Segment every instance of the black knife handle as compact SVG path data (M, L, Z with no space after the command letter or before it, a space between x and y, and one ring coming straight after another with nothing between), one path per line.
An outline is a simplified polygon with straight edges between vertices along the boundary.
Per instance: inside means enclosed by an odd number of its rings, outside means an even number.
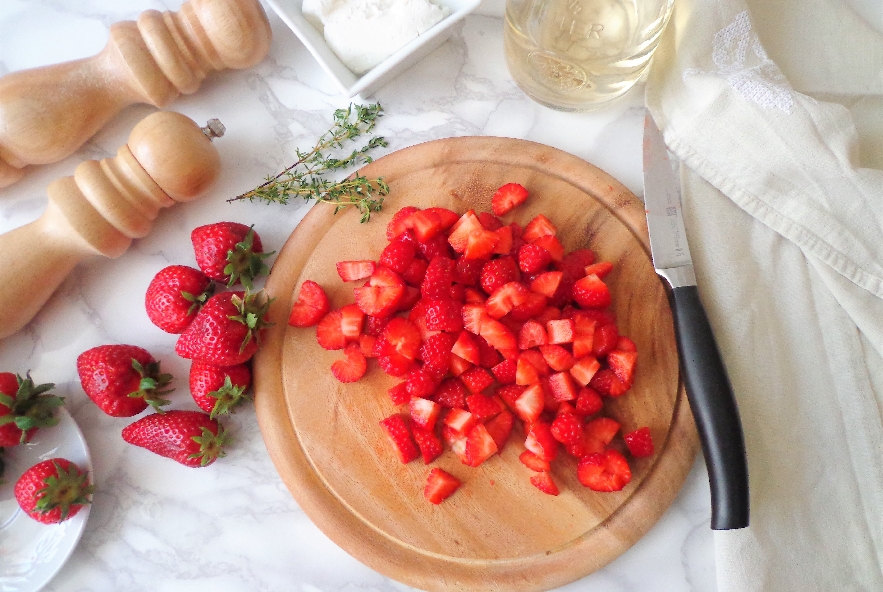
M734 395L704 309L695 286L685 286L672 289L672 304L679 354L688 398L697 426L709 476L712 509L711 528L715 530L737 529L747 527L749 522L749 490L747 462L741 422Z

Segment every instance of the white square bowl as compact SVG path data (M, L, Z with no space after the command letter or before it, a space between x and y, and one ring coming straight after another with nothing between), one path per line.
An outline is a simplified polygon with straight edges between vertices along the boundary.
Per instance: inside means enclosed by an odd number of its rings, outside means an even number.
M322 34L311 25L302 14L302 0L267 0L267 2L280 17L293 31L339 88L342 94L349 98L359 95L367 97L399 74L419 61L439 46L451 35L453 26L478 7L482 0L433 0L437 5L449 8L451 14L431 28L404 46L372 69L360 76L356 75L345 66L329 47Z

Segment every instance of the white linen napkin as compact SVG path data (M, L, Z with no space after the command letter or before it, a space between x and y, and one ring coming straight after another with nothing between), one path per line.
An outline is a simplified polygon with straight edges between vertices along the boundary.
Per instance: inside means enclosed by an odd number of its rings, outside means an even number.
M797 92L789 81L790 72L769 58L745 0L681 0L654 62L647 82L647 102L671 149L682 161L685 221L702 297L734 387L745 431L751 492L751 526L745 530L715 532L719 592L883 590L883 171L858 166L858 135L847 108ZM883 81L860 78L883 73L883 38L869 27L859 36L837 40L835 26L825 52L810 56L793 54L796 43L775 41L777 55L785 65L816 61L818 77L807 76L807 66L794 69L804 91L830 92L824 77L835 75L854 95L883 93ZM804 13L806 19L841 18L837 0L814 0L816 14ZM784 15L792 14L798 0L776 0ZM842 52L870 57L866 59L843 59ZM869 145L883 146L883 132ZM806 25L806 30L827 30L821 25ZM768 31L777 31L775 23L764 22Z

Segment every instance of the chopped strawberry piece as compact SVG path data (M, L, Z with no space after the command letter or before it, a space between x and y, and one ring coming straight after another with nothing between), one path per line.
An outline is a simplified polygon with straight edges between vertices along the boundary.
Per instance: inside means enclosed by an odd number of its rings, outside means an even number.
M613 270L613 264L606 261L602 261L591 264L585 267L584 271L585 275L595 275L602 279Z
M480 354L478 346L471 334L464 330L460 334L452 348L452 353L468 361L474 365L480 364Z
M454 269L453 280L454 281L465 286L474 286L478 284L482 268L486 264L486 260L474 259L469 259L465 257L461 257L456 260Z
M551 345L543 345L539 348L543 357L552 370L560 372L569 370L575 363L575 359L573 355L560 345L553 344Z
M484 306L476 304L464 304L461 311L464 329L476 335L480 334L482 327L489 318L486 313Z
M604 492L621 491L631 480L631 471L625 458L617 450L608 449L601 453L587 455L580 459L577 469L577 475L580 482L585 486L595 491Z
M608 417L600 417L585 423L584 430L586 435L598 441L606 447L620 430L620 423Z
M367 278L375 272L377 266L374 261L364 260L360 261L341 261L336 264L337 273L344 282L351 282Z
M507 351L517 350L517 343L514 333L504 325L498 321L486 316L481 323L480 335L492 346L505 355ZM465 316L464 318L464 327L465 325Z
M577 281L573 286L572 291L572 298L583 308L603 308L610 305L612 301L611 295L608 286L596 275L589 275Z
M531 484L544 493L549 495L556 496L560 493L559 489L553 480L550 472L544 472L540 472L530 477Z
M418 208L411 206L406 206L397 211L387 226L387 233L386 231L387 240L392 241L404 234L410 227L406 223L414 212L418 211Z
M579 335L594 335L596 328L600 324L597 317L594 313L600 311L591 311L572 309L572 313L570 317L574 322L575 331Z
M491 260L484 265L481 271L479 281L482 288L488 294L492 294L499 288L508 283L520 280L521 275L516 262L512 257L502 257L500 258Z
M480 465L498 451L496 443L486 428L483 424L476 424L469 432L467 438L465 452L465 464L472 467L476 467Z
M441 207L431 207L426 209L426 211L431 212L437 216L440 221L442 230L447 230L453 226L460 218L460 215L449 209Z
M288 323L292 326L297 327L307 327L316 325L330 310L330 303L326 294L319 284L311 280L305 280L301 286L298 297L292 307Z
M625 351L613 350L607 356L607 362L608 366L622 383L630 387L633 383L638 354L636 351Z
M433 396L433 400L443 407L453 409L464 409L466 405L466 389L461 380L456 377L444 379Z
M538 383L528 386L518 397L515 402L513 411L525 422L529 424L536 421L544 409L544 392L542 386Z
M525 228L521 238L527 243L532 243L542 236L556 236L557 230L550 220L540 213L534 219L529 222Z
M601 411L603 407L603 401L600 395L595 390L590 387L583 387L580 391L578 395L575 408L577 413L584 416L591 416Z
M497 401L494 397L478 393L466 397L467 409L481 421L491 418L503 411L503 407Z
M443 447L441 441L432 429L424 429L416 425L411 426L412 435L419 449L425 465L430 463L443 453Z
M520 356L516 363L516 375L515 384L523 386L527 386L535 384L539 382L539 374L534 366L527 358Z
M508 440L512 431L514 421L514 417L510 411L504 409L484 424L486 428L496 444L498 451L502 451Z
M451 287L454 275L454 261L446 257L435 257L430 262L421 285L421 291L423 298L430 301L435 300L446 300L450 298Z
M556 320L550 320L546 323L546 327L548 335L548 344L555 344L572 343L575 331L574 322L570 319L558 319Z
M431 300L427 302L425 309L425 320L427 329L449 332L459 332L463 328L462 305L460 302L453 300Z
M422 256L426 261L431 261L437 257L452 258L453 254L446 237L444 233L440 233L426 242L417 242L416 245Z
M554 438L563 444L567 445L579 442L582 436L583 426L583 422L578 416L571 413L558 413L551 425L551 432Z
M379 317L367 316L365 324L365 333L378 338L382 333L383 329L389 321L389 317Z
M546 345L548 338L545 328L539 323L532 320L525 322L521 329L518 340L518 349L525 350L535 347Z
M450 366L452 349L455 339L453 335L446 333L439 333L429 337L422 345L419 351L419 356L423 360L425 368L437 375L444 376L448 371Z
M530 290L549 298L553 297L562 281L563 273L559 271L548 271L540 274L530 282Z
M367 369L367 361L360 348L357 343L352 343L344 349L344 359L333 362L331 367L331 371L335 378L343 383L350 383L359 380L365 373Z
M408 373L406 381L408 396L415 397L429 397L434 393L442 380L436 374L425 369L414 366Z
M456 377L459 377L473 366L470 362L452 353L451 359L450 370L449 368L451 374Z
M317 339L320 346L327 350L334 350L343 349L346 345L347 341L342 329L342 314L339 309L327 313L318 324L316 331Z
M525 302L513 308L510 313L512 319L518 321L526 321L536 317L544 311L547 303L547 298L534 292L530 292Z
M451 288L450 299L458 301L461 305L465 300L465 286L458 284L453 284Z
M441 217L435 212L430 209L414 211L406 222L413 230L418 241L424 243L430 240L437 235L443 230Z
M491 200L492 209L497 216L504 215L527 200L528 196L528 192L525 187L517 183L507 183L497 189Z
M410 396L407 391L407 386L406 382L402 382L392 387L387 391L393 404L397 406L407 404L410 400Z
M519 459L526 467L535 472L551 471L551 466L549 462L541 458L529 450L524 450L519 457Z
M618 338L617 343L614 349L619 351L636 352L637 348L636 344L630 339L627 337L620 335Z
M561 261L564 255L565 251L564 247L556 236L542 236L533 241L532 244L542 248L548 252L552 261Z
M366 315L355 304L351 304L340 309L341 315L341 330L348 343L358 341Z
M596 258L594 252L588 249L579 249L569 253L563 257L561 261L556 264L557 268L574 279L578 279L586 275L585 268L595 262Z
M495 394L503 400L510 410L515 411L516 407L516 401L526 389L526 387L518 385L513 384L500 387Z
M383 250L379 259L380 265L384 266L394 271L399 274L404 274L408 269L416 254L416 247L411 243L399 240L396 240L389 243Z
M528 299L530 292L524 285L519 282L510 282L498 288L493 293L486 302L485 309L488 315L495 319L499 319L509 313L513 308L522 304Z
M552 259L551 253L541 246L534 244L523 244L518 251L518 263L521 271L528 274L535 274L542 271L548 266Z
M575 380L582 386L587 386L600 368L600 364L597 359L592 356L586 356L576 361L569 371Z
M485 338L480 336L475 336L475 341L478 347L480 358L479 365L489 369L498 364L502 359L501 355L493 346L489 344Z
M512 251L514 242L513 234L511 226L504 226L493 231L497 238L497 243L494 249L494 254L507 255Z
M583 334L577 333L574 337L572 345L572 350L574 358L582 358L591 355L594 350L593 346L594 342L594 334Z
M466 462L465 451L467 437L466 435L451 428L443 424L441 432L441 437L443 444L450 448L453 453L464 463Z
M602 369L594 375L589 385L601 394L613 398L621 396L628 391L629 386L621 381L611 369Z
M384 317L392 315L396 311L405 292L404 283L398 275L390 269L383 267L378 267L364 286L354 289L355 302L365 314L378 317Z
M378 363L382 370L391 376L400 377L405 375L409 370L413 361L402 355L393 352L387 355L379 354L377 358ZM378 343L382 340L379 338Z
M615 324L605 324L597 327L593 339L592 353L597 357L607 356L616 346L619 340L618 330Z
M464 435L468 434L473 427L478 423L478 419L470 412L459 408L451 408L442 421L444 425L459 433Z
M549 376L548 383L548 388L555 401L559 402L576 400L578 396L578 392L571 376L568 372L558 372Z
M428 263L426 260L414 257L411 261L406 269L402 274L402 277L408 285L418 287L422 284L428 267Z
M414 360L416 357L421 345L421 338L420 333L416 325L408 320L396 317L390 320L384 328L380 338L382 344L381 355L390 355L392 352L398 354L409 360Z
M556 320L562 318L561 311L557 308L553 306L546 306L540 314L536 316L534 320L544 325L551 320Z
M424 497L430 502L437 505L452 495L462 483L450 474L439 468L432 468L428 476L424 491Z
M517 361L508 359L503 361L491 368L491 371L499 383L505 385L514 384L516 380Z
M526 448L541 458L551 463L556 458L559 446L559 442L553 436L551 430L551 425L543 421L534 421L528 426L525 447Z
M415 287L406 285L401 298L397 306L397 311L410 311L416 303L421 299L421 293L419 289Z
M457 253L461 253L468 258L475 259L485 259L491 256L499 239L494 232L485 229L474 212L470 210L451 228L451 232L448 238L448 242Z
M492 214L491 213L482 211L477 214L479 221L486 230L495 231L504 226L501 220Z
M402 463L406 464L419 456L419 452L411 436L411 433L403 416L398 414L394 414L381 421L380 424Z
M441 406L437 403L428 399L419 397L412 397L409 402L409 411L412 422L412 426L421 428L425 430L432 430L441 412Z
M364 334L359 336L359 345L361 353L367 358L371 358L376 357L374 352L377 338L371 335Z
M481 290L473 288L466 288L464 291L464 302L470 304L481 304L483 308L485 301L486 303L486 298L484 294Z
M461 375L460 378L470 392L474 394L479 393L491 385L494 381L493 376L484 368L478 366L474 366Z
M591 454L596 454L604 451L606 446L604 443L590 436L584 428L580 440L576 443L565 445L565 450L571 455L577 458L581 458Z
M573 404L576 401L564 401L560 402L556 411L556 416L564 413L568 413L578 415Z
M549 375L550 369L541 353L536 349L530 349L520 352L519 357L528 361L534 367L541 378Z
M649 427L644 426L626 434L623 437L631 455L637 458L652 456L654 452L654 446Z

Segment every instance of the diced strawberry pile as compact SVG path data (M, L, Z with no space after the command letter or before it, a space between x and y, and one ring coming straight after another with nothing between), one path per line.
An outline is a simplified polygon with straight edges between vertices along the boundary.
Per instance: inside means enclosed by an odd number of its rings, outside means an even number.
M397 411L379 423L401 462L408 463L420 456L427 465L449 449L467 466L477 467L506 447L516 421L524 428L522 463L533 472L529 482L548 495L560 493L552 477L552 463L561 451L578 459L577 476L582 484L596 491L620 491L632 478L623 449L635 458L654 454L649 428L643 427L623 436L625 447L613 441L622 426L602 413L605 399L623 396L633 385L638 353L634 342L619 333L610 305L612 296L604 280L614 267L585 248L566 254L551 219L539 214L524 227L499 219L528 198L527 189L511 182L501 187L492 200L494 214L470 210L460 216L449 209L405 207L397 212L387 227L388 244L377 260L341 261L336 266L342 281L355 282L353 304L332 311L322 287L306 280L292 309L291 326L315 326L320 347L343 351L344 357L332 364L332 374L343 383L359 380L368 370L367 360L373 358L384 372L402 380L387 392ZM430 473L424 494L431 503L440 503L461 484L457 478L435 467Z

